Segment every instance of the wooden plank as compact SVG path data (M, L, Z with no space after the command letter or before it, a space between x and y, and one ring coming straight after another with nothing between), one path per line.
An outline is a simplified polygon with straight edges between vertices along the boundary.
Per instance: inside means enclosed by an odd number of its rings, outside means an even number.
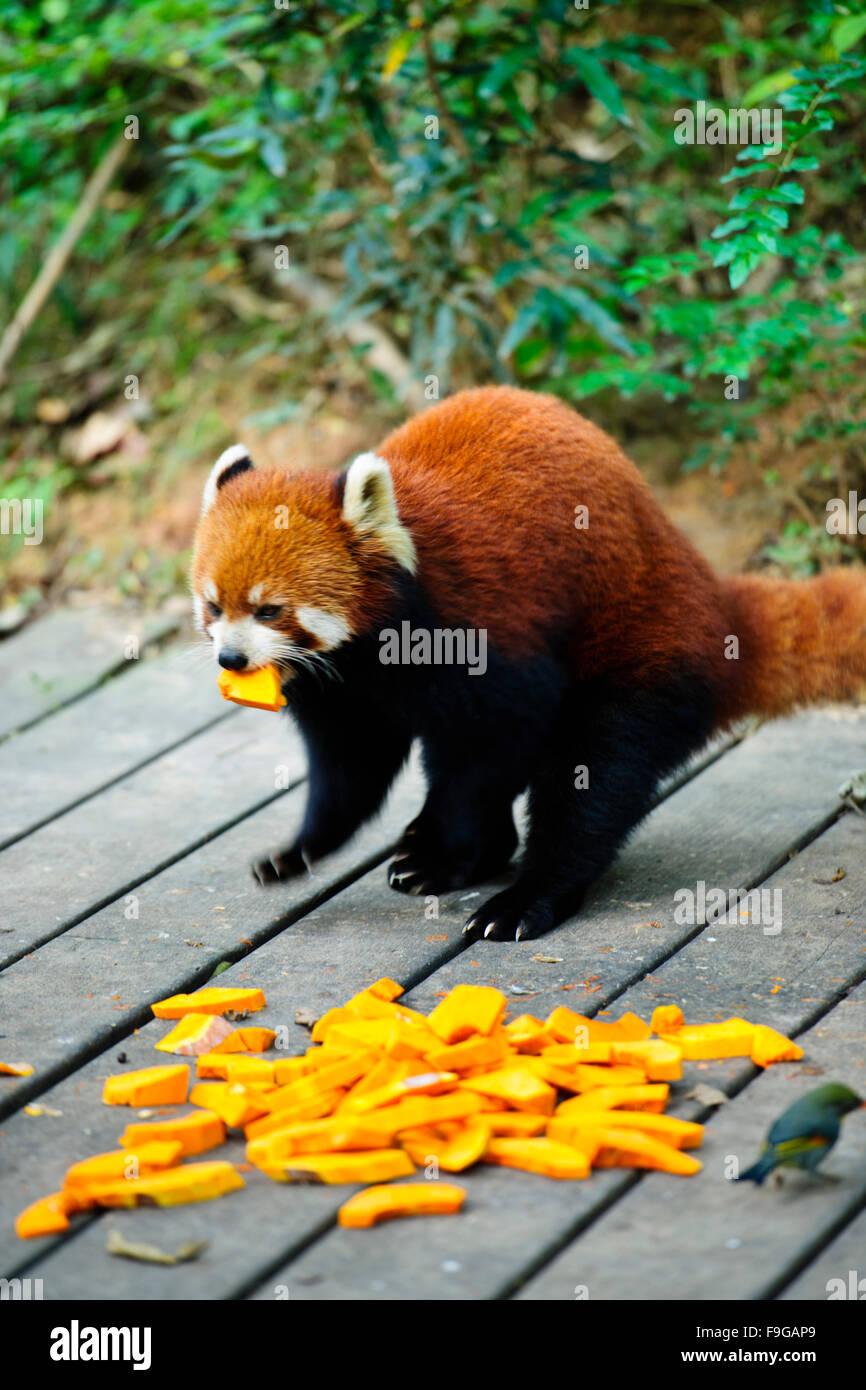
M866 985L861 985L799 1039L807 1051L803 1063L771 1067L714 1116L702 1152L704 1171L689 1181L655 1173L635 1186L617 1205L528 1284L519 1297L534 1300L573 1299L576 1285L586 1286L590 1299L747 1301L772 1298L811 1254L819 1252L839 1227L854 1218L866 1201L866 1173L863 1166L863 1116L856 1112L845 1121L840 1139L825 1167L838 1181L824 1182L796 1173L786 1174L782 1186L731 1183L725 1171L733 1159L743 1171L757 1154L771 1122L791 1103L825 1081L835 1080L862 1090L866 1067Z
M110 680L26 731L0 744L0 782L4 789L0 812L0 845L1 849L222 718L231 719L237 711L220 698L214 677L192 663L188 650L172 647L169 651L131 664L129 672Z
M36 1068L34 1077L17 1084L20 1096L37 1094L80 1054L90 1055L119 1031L119 1004L129 1008L179 990L176 947L179 940L202 938L209 968L224 957L226 937L218 931L210 937L200 923L213 922L212 906L202 894L216 889L219 903L230 903L231 914L216 919L239 922L238 936L257 942L273 921L275 897L260 890L245 874L246 861L262 851L265 842L278 843L300 814L293 800L233 829L215 845L207 846L141 886L137 892L140 916L133 933L117 901L44 947L37 958L19 960L8 982L10 998L5 1026L19 1049ZM707 826L717 798L718 782L713 780L698 803L681 812L678 800L650 819L641 839L628 853L641 855L641 862L656 857L656 834L666 843L670 838L669 819L684 827L703 818ZM70 1022L51 1030L33 1027L46 986L56 982L74 981L78 994L93 994L86 1030L74 1025L78 1006L73 993ZM448 939L447 956L461 945L460 928L478 892L446 897L440 930ZM636 960L632 947L644 939L635 937L630 925L610 988L621 988L641 970L642 955ZM574 980L574 961L583 959L585 935L593 920L581 919L580 942L565 963L565 972L540 967L543 984L557 989ZM136 951L134 974L136 997L109 1002L117 991L117 959L129 957L130 941L143 943ZM598 937L617 941L618 910L615 903L613 914L603 915ZM484 943L484 951L493 950L506 962L518 959L507 944ZM767 769L777 775L788 761L786 742L776 754L780 766L768 761ZM154 941L143 924L157 921L169 937ZM394 836L403 825L397 812L388 822ZM292 904L291 890L288 886L279 899ZM383 910L391 904L392 894L382 892ZM637 865L632 877L642 879L643 869ZM739 853L738 841L730 857L734 864ZM642 936L653 938L657 933L647 927ZM776 858L781 851L778 844L770 851ZM743 776L752 776L751 760ZM523 962L529 949L520 947Z
M221 983L263 984L269 1005L255 1019L273 1027L287 1027L299 1052L309 1045L309 1033L295 1024L295 1010L303 1005L321 1012L334 997L342 998L392 970L407 980L429 971L443 956L438 923L425 923L415 900L387 891L381 864L219 977ZM105 1107L99 1102L105 1076L160 1060L152 1045L169 1029L166 1023L154 1020L123 1041L124 1064L117 1063L118 1047L96 1058L41 1097L41 1103L63 1114L38 1116L19 1113L2 1122L3 1179L0 1183L0 1269L13 1271L55 1242L20 1242L10 1233L16 1210L53 1187L73 1160L114 1146L122 1127L136 1112ZM243 1201L253 1198L255 1210L247 1211L232 1199L172 1213L170 1220L188 1221L211 1241L207 1260L196 1265L187 1288L191 1296L218 1296L239 1282L255 1280L269 1254L277 1258L333 1213L335 1194L292 1191L252 1172ZM146 1228L167 1240L165 1223L149 1224L154 1212L141 1211L101 1217L49 1254L53 1271L45 1287L45 1298L106 1298L152 1296L138 1292L145 1287L161 1298L167 1292L166 1270L114 1261L103 1254L107 1224L130 1231L129 1217L142 1237ZM220 1155L243 1160L243 1141L235 1138ZM402 824L407 809L398 796L394 812ZM417 810L417 790L405 785Z
M568 1251L527 1287L541 1287L538 1297L575 1299L575 1289L589 1280L582 1252L596 1230L607 1229L607 1280L602 1290L590 1279L591 1298L650 1298L676 1295L638 1291L655 1266L666 1264L663 1248L638 1262L616 1223L638 1175L627 1171L596 1172L588 1182L560 1182L513 1171L481 1167L455 1178L470 1194L459 1220L444 1217L413 1223L409 1242L406 1224L397 1222L364 1232L334 1230L268 1279L254 1297L271 1299L274 1285L288 1286L293 1299L401 1300L410 1286L416 1299L491 1299L505 1296L539 1264L551 1259L566 1241ZM835 826L769 881L781 889L792 927L770 939L757 927L714 927L618 999L612 1017L629 1008L648 1018L656 1004L685 1000L689 1017L703 1021L737 1012L791 1032L816 1016L864 967L860 922L866 906L866 865L862 851L864 830L852 815ZM639 1183L659 1246L664 1246L669 1225L678 1228L680 1203L693 1201L688 1223L697 1242L707 1195L706 1172L691 1180L651 1174ZM479 950L477 967L467 972L465 957L454 959L408 996L409 1004L428 1010L439 992L463 980L509 989L511 979L543 986L544 964L506 974L490 968ZM685 1067L686 1080L672 1089L682 1097L696 1081L733 1089L745 1085L757 1072L749 1061L738 1061ZM542 988L533 996L516 998L510 1012L545 1013L560 1002L581 1012L589 1001L575 1001L576 992ZM853 867L843 886L812 884L813 878L828 878L840 862ZM770 978L785 973L790 983L777 995L770 995ZM703 1112L690 1102L672 1108L691 1119ZM802 913L808 913L809 934L795 932ZM553 936L548 954L565 954ZM684 1284L698 1251L682 1267ZM708 1132L707 1153L717 1122L714 1117ZM818 1082L801 1072L806 1087ZM578 1233L592 1221L597 1221L583 1237ZM835 913L841 902L845 907L844 918ZM776 1070L794 1074L795 1066Z
M288 724L255 710L241 710L230 720L206 731L4 850L0 859L0 869L7 884L0 940L0 966L7 965L101 908L261 805L282 794L276 787L278 766L286 769L283 786L304 776L305 761L299 737Z
M754 843L760 825L769 827L762 858L775 863L793 839L800 839L831 815L832 790L858 748L859 726L811 717L792 727L767 728L717 763L655 811L583 918L541 942L518 946L480 942L429 979L429 972L460 945L459 934L472 894L441 902L439 920L425 920L423 901L389 894L379 868L225 974L227 983L243 973L266 988L275 1020L290 1020L301 1004L318 1011L342 999L384 970L407 983L428 978L412 997L429 1005L439 991L461 978L543 991L541 1002L591 1007L670 954L693 928L673 928L668 903L677 878L657 867L675 845L689 877L699 869L712 881L729 882L748 847L753 871L761 865ZM621 1190L623 1176L604 1174L574 1188L527 1175L484 1170L471 1183L496 1183L490 1203L472 1197L472 1223L451 1222L449 1240L466 1241L463 1261L453 1268L453 1249L442 1268L426 1256L423 1236L417 1261L399 1266L401 1290L436 1284L436 1297L491 1297L528 1268L582 1217ZM321 1193L261 1184L253 1174L248 1191L215 1207L184 1208L172 1213L172 1238L186 1239L204 1231L212 1240L207 1264L185 1274L188 1289L203 1297L236 1297L273 1269L262 1296L273 1297L273 1283L285 1282L283 1264L317 1235L348 1191ZM32 1272L46 1278L46 1297L80 1296L85 1286L90 1297L170 1297L170 1270L107 1267L100 1221L36 1263ZM103 1057L45 1096L47 1104L84 1110L93 1139L106 1138L98 1102L98 1077L108 1069ZM39 1141L18 1115L5 1126L23 1147L17 1191L31 1193ZM828 745L827 761L809 781L794 774L792 750L795 743L813 751ZM653 880L653 917L666 910L669 930L634 932L635 918L644 922L647 909L621 906L639 900ZM152 1240L166 1231L158 1213L124 1213L124 1230ZM499 1231L508 1247L473 1262L473 1249L485 1250L477 1222L494 1242ZM292 1296L331 1297L319 1272L320 1284L300 1285L291 1277ZM584 978L606 971L603 994L581 994ZM536 1005L522 995L513 997L515 1012ZM558 966L532 961L537 954L561 957ZM66 1153L69 1144L59 1137L50 1153ZM733 757L739 760L736 777L724 768ZM131 1065L143 1065L139 1050L129 1052ZM137 1049L147 1030L129 1043ZM56 1123L64 1136L65 1114ZM481 1279L487 1292L473 1293ZM435 1222L415 1226L428 1232Z
M807 1300L852 1300L863 1301L866 1296L866 1211L862 1211L823 1249L813 1259L777 1296L782 1301ZM861 1080L860 1085L861 1094L866 1090ZM864 1146L861 1136L861 1154Z
M384 814L311 875L265 891L254 882L247 868L249 861L290 836L301 815L306 792L303 785L245 819L136 889L138 917L128 921L123 903L114 903L10 966L2 977L5 996L1 1032L35 1070L33 1075L0 1087L0 1118L12 1112L82 1063L125 1038L131 1030L151 1020L151 1002L201 985L222 961L242 959L248 951L263 944L295 917L309 911L376 858L381 858L421 802L421 776L415 766L398 781ZM46 1002L50 999L50 1027L46 1027ZM305 1045L305 1033L298 1033L298 1046Z
M178 618L162 615L137 615L114 608L59 609L0 644L0 738L29 727L52 711L72 701L110 675L132 666L128 652L130 639L136 639L140 651L179 628Z

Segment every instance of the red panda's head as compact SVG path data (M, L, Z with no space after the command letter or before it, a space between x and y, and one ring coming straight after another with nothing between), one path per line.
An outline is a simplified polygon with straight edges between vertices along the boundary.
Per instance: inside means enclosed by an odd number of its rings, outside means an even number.
M207 481L195 543L191 577L196 627L212 641L216 659L226 668L251 671L273 663L287 676L367 630L381 614L397 566L414 573L416 558L411 536L400 520L388 464L373 453L358 456L343 475L255 468L244 446L236 445L222 453Z

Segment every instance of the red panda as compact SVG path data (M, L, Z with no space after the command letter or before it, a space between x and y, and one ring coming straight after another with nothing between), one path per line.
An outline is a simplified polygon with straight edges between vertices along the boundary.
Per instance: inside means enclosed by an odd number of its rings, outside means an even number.
M752 576L721 579L664 515L641 476L608 435L555 398L505 387L465 390L416 416L339 474L255 468L243 445L222 454L207 481L191 570L197 622L224 668L253 669L274 662L309 754L308 801L298 836L283 851L253 866L261 884L285 880L343 843L377 810L415 739L420 740L428 787L425 805L404 834L388 872L391 887L412 894L438 894L488 879L506 869L518 844L511 804L528 790L528 833L515 880L474 913L464 930L497 940L535 938L578 910L583 895L652 805L657 784L722 728L746 713L783 714L806 702L855 698L866 689L866 579L861 571L837 571L800 584Z

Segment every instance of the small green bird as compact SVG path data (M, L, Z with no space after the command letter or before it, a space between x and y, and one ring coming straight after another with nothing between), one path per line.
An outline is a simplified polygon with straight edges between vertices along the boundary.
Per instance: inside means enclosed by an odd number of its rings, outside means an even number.
M813 1173L836 1143L840 1133L842 1117L866 1103L851 1089L839 1083L828 1083L809 1092L787 1108L772 1126L757 1161L738 1177L737 1181L751 1180L760 1185L771 1171L782 1165L795 1166Z

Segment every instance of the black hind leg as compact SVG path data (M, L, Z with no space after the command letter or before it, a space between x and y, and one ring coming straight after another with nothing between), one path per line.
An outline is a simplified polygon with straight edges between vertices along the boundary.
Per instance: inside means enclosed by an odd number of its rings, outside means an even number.
M421 813L405 830L388 871L389 885L398 891L416 895L437 894L495 877L506 868L518 844L511 806L518 789L503 783L498 774L479 781L477 769L434 781Z
M593 702L576 698L549 740L541 766L530 783L530 828L523 862L516 881L477 910L463 931L497 940L522 940L540 936L577 911L587 889L608 867L631 830L649 811L659 781L707 741L713 726L712 704L697 680L682 679L666 690L639 697L621 694ZM586 786L576 785L577 767L587 767Z

